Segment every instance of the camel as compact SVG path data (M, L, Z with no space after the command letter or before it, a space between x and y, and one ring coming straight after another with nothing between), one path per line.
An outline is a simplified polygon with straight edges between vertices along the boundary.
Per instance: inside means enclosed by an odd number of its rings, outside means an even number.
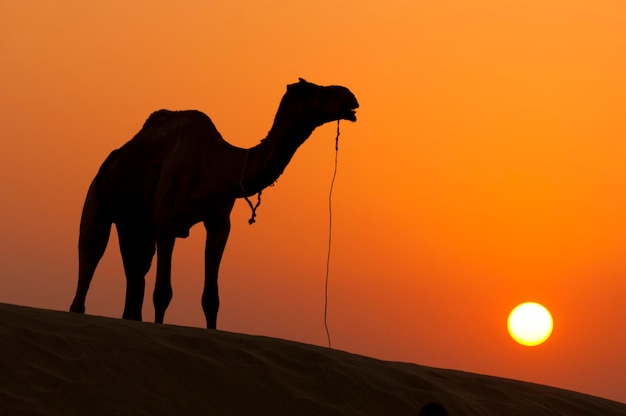
M96 268L106 249L112 224L116 225L126 281L126 294L123 318L141 321L146 275L150 268L155 251L157 256L156 277L153 299L156 323L163 323L166 310L173 296L171 281L171 262L175 239L188 237L191 226L203 221L206 232L204 287L201 303L208 328L215 330L219 306L218 271L230 230L230 214L237 198L253 196L275 182L282 173L299 147L317 127L329 122L343 120L356 121L355 111L359 105L353 93L343 86L320 86L301 79L296 83L288 85L280 104L272 126L266 137L257 145L248 149L233 146L224 140L208 116L197 110L176 111L160 110L150 115L139 132L120 148L111 152L99 169L88 190L81 217L79 239L79 266L77 290L70 308L70 312L85 313L86 296Z

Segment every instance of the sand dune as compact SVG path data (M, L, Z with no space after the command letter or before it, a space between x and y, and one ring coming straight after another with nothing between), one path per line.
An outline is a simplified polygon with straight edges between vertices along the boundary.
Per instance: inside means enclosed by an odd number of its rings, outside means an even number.
M626 415L626 405L604 399L540 385L450 370L444 370L403 363L387 362L343 352L276 339L200 329L141 323L0 304L0 415L372 415L417 415L424 404L435 401L445 405L450 415L558 416L595 415Z

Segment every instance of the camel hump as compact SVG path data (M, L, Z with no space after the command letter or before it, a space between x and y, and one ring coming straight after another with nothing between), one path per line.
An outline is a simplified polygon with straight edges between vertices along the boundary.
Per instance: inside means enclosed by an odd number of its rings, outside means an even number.
M158 128L162 126L170 123L174 121L186 118L190 116L195 117L208 119L208 116L202 112L197 110L191 110L173 111L165 109L161 109L152 113L145 122L143 128Z
M157 127L168 121L172 119L172 117L176 112L164 109L162 109L152 113L145 122L143 127Z

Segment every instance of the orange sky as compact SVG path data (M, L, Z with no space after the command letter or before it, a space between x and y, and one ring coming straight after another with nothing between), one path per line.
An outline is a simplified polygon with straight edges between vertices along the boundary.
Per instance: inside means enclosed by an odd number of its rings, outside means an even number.
M622 0L505 2L492 0L299 2L177 1L98 2L2 0L0 8L0 302L67 310L76 286L78 221L89 182L108 153L131 138L153 110L196 108L208 114L226 139L239 146L253 146L267 133L286 85L302 77L315 83L347 85L359 99L358 123L342 123L338 175L333 197L333 244L330 281L329 323L335 348L382 358L509 377L573 389L626 402L626 309L623 305L626 292L626 123L626 4ZM274 188L267 190L254 227L247 224L247 204L238 202L220 276L221 308L217 326L224 330L273 336L324 345L323 302L328 219L327 200L333 164L335 125L320 127L299 151ZM204 229L196 227L187 240L177 240L173 274L174 297L165 322L202 327L204 320L200 305ZM123 309L124 279L116 241L114 237L94 279L87 303L88 313L119 317ZM506 318L512 307L528 299L542 303L552 311L556 328L547 343L533 349L515 344L506 333ZM154 272L149 273L144 318L153 319L151 300Z

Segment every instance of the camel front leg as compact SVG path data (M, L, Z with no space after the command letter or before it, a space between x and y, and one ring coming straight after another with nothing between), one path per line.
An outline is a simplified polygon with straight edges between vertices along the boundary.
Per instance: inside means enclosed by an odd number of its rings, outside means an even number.
M175 240L175 236L168 232L159 232L157 236L157 268L155 286L153 297L153 302L155 310L155 323L163 323L166 310L172 298L173 293L171 283L171 272L172 256Z
M219 214L204 221L205 228L207 233L206 237L205 254L205 284L202 299L202 305L207 324L207 328L212 329L216 329L216 324L219 307L218 276L221 261L230 230L230 220L229 216L235 200L223 207Z

